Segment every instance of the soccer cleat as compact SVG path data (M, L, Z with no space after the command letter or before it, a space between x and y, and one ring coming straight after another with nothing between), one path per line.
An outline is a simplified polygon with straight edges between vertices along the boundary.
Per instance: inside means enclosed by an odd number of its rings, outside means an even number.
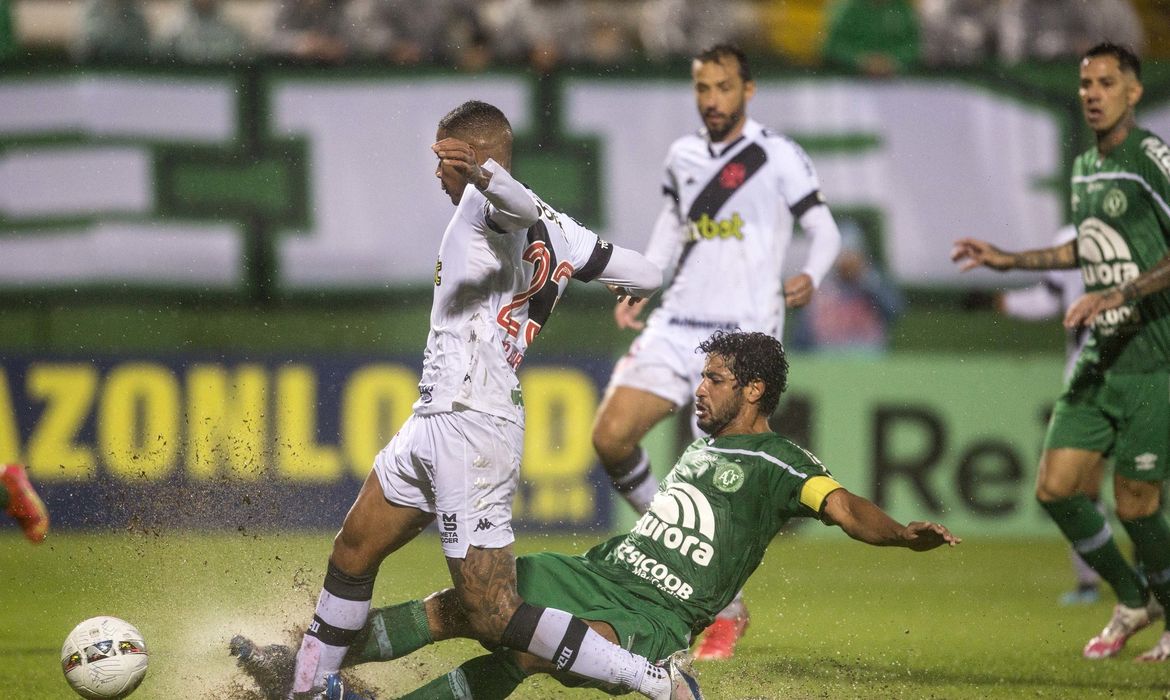
M670 700L702 700L703 696L697 680L696 674L691 664L692 656L684 649L673 654L666 660L666 665L670 678Z
M325 679L326 685L322 700L376 700L372 695L363 695L351 690L347 690L344 683L339 674L335 673L328 675Z
M1163 633L1158 642L1155 646L1137 657L1135 661L1146 662L1155 662L1164 661L1170 658L1170 631Z
M1132 608L1119 604L1115 606L1111 619L1101 633L1091 639L1084 648L1083 654L1086 659L1101 659L1114 657L1120 652L1130 637L1164 616L1163 608L1152 598L1145 607Z
M8 464L0 472L0 478L9 495L8 514L17 520L27 539L34 543L40 543L45 539L49 526L49 514L42 501L30 483L24 468L16 464Z
M295 654L290 647L278 644L257 647L251 640L241 635L236 635L229 642L229 653L237 658L237 664L260 688L266 700L284 700L290 694L295 668Z
M748 624L749 620L745 615L735 617L718 617L706 629L699 644L694 653L695 660L704 661L729 659L733 656L737 643L744 633Z

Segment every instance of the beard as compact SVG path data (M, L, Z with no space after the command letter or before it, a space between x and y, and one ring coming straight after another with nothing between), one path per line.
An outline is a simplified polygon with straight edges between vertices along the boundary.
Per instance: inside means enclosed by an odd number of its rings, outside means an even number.
M737 127L743 120L744 116L744 107L742 103L739 107L728 114L721 127L713 127L707 120L707 114L703 115L704 124L707 129L709 140L715 143L719 143L723 141L733 129Z
M737 417L742 407L743 399L738 391L731 399L721 407L709 406L706 416L697 420L698 427L705 433L712 436L721 431Z

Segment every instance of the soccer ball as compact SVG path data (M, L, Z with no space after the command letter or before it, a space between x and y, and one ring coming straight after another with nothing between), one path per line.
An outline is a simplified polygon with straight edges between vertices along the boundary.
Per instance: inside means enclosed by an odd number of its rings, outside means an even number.
M142 634L131 624L116 617L100 616L83 621L69 633L62 648L61 661L66 681L80 696L92 700L124 699L137 688L146 673L148 662L148 653Z

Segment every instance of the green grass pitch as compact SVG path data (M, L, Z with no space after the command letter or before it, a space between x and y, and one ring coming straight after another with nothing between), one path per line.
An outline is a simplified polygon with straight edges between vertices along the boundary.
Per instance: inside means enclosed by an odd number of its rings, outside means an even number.
M959 548L922 553L866 547L835 532L828 536L780 535L746 591L753 622L733 661L698 665L708 698L1167 698L1167 667L1133 663L1134 656L1154 642L1159 631L1142 632L1117 660L1091 662L1080 659L1080 648L1109 618L1111 601L1069 609L1055 605L1071 578L1064 548L1057 542L986 541L970 534ZM310 617L331 538L329 534L54 533L43 545L33 548L8 529L0 537L0 667L5 670L1 697L39 700L72 699L60 671L58 653L66 633L80 620L100 613L123 617L140 627L151 650L150 670L133 700L215 699L242 700L256 697L245 679L237 674L225 646L232 633L245 632L261 642L283 641ZM383 604L423 595L448 583L436 539L426 534L387 561L378 578L375 602ZM358 676L391 698L443 673L479 650L478 644L459 641L430 647L407 659L362 667ZM521 534L518 550L581 551L593 542L591 537L553 537ZM547 679L534 679L517 692L516 698L605 697L593 691L567 691Z

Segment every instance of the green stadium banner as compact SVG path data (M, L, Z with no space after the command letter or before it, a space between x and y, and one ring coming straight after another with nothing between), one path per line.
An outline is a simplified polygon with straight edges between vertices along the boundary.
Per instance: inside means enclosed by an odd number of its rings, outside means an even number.
M1033 485L1048 413L1061 388L1062 363L1058 360L926 355L904 355L883 359L851 359L797 356L792 359L788 400L804 403L799 426L816 453L844 486L873 500L901 521L930 519L942 522L962 536L1058 535L1034 501Z
M451 211L433 176L435 123L447 110L470 97L491 100L511 115L517 134L516 172L552 203L573 213L613 242L641 249L660 205L661 162L671 141L699 127L687 74L614 76L575 70L542 82L525 73L407 73L366 68L318 70L271 66L203 70L43 68L0 73L0 261L0 294L96 287L128 293L156 290L215 293L265 300L302 294L364 292L426 281L432 273L435 243ZM1070 70L1059 90L1040 91L1023 80L993 75L919 75L881 82L843 76L761 71L750 115L802 143L816 163L828 201L839 213L863 212L881 240L880 257L902 284L937 287L998 284L992 272L959 277L947 258L951 239L976 234L1013 247L1045 246L1065 217L1068 164L1084 133L1075 109L1075 75ZM1170 136L1167 91L1151 85L1143 104L1142 122Z

